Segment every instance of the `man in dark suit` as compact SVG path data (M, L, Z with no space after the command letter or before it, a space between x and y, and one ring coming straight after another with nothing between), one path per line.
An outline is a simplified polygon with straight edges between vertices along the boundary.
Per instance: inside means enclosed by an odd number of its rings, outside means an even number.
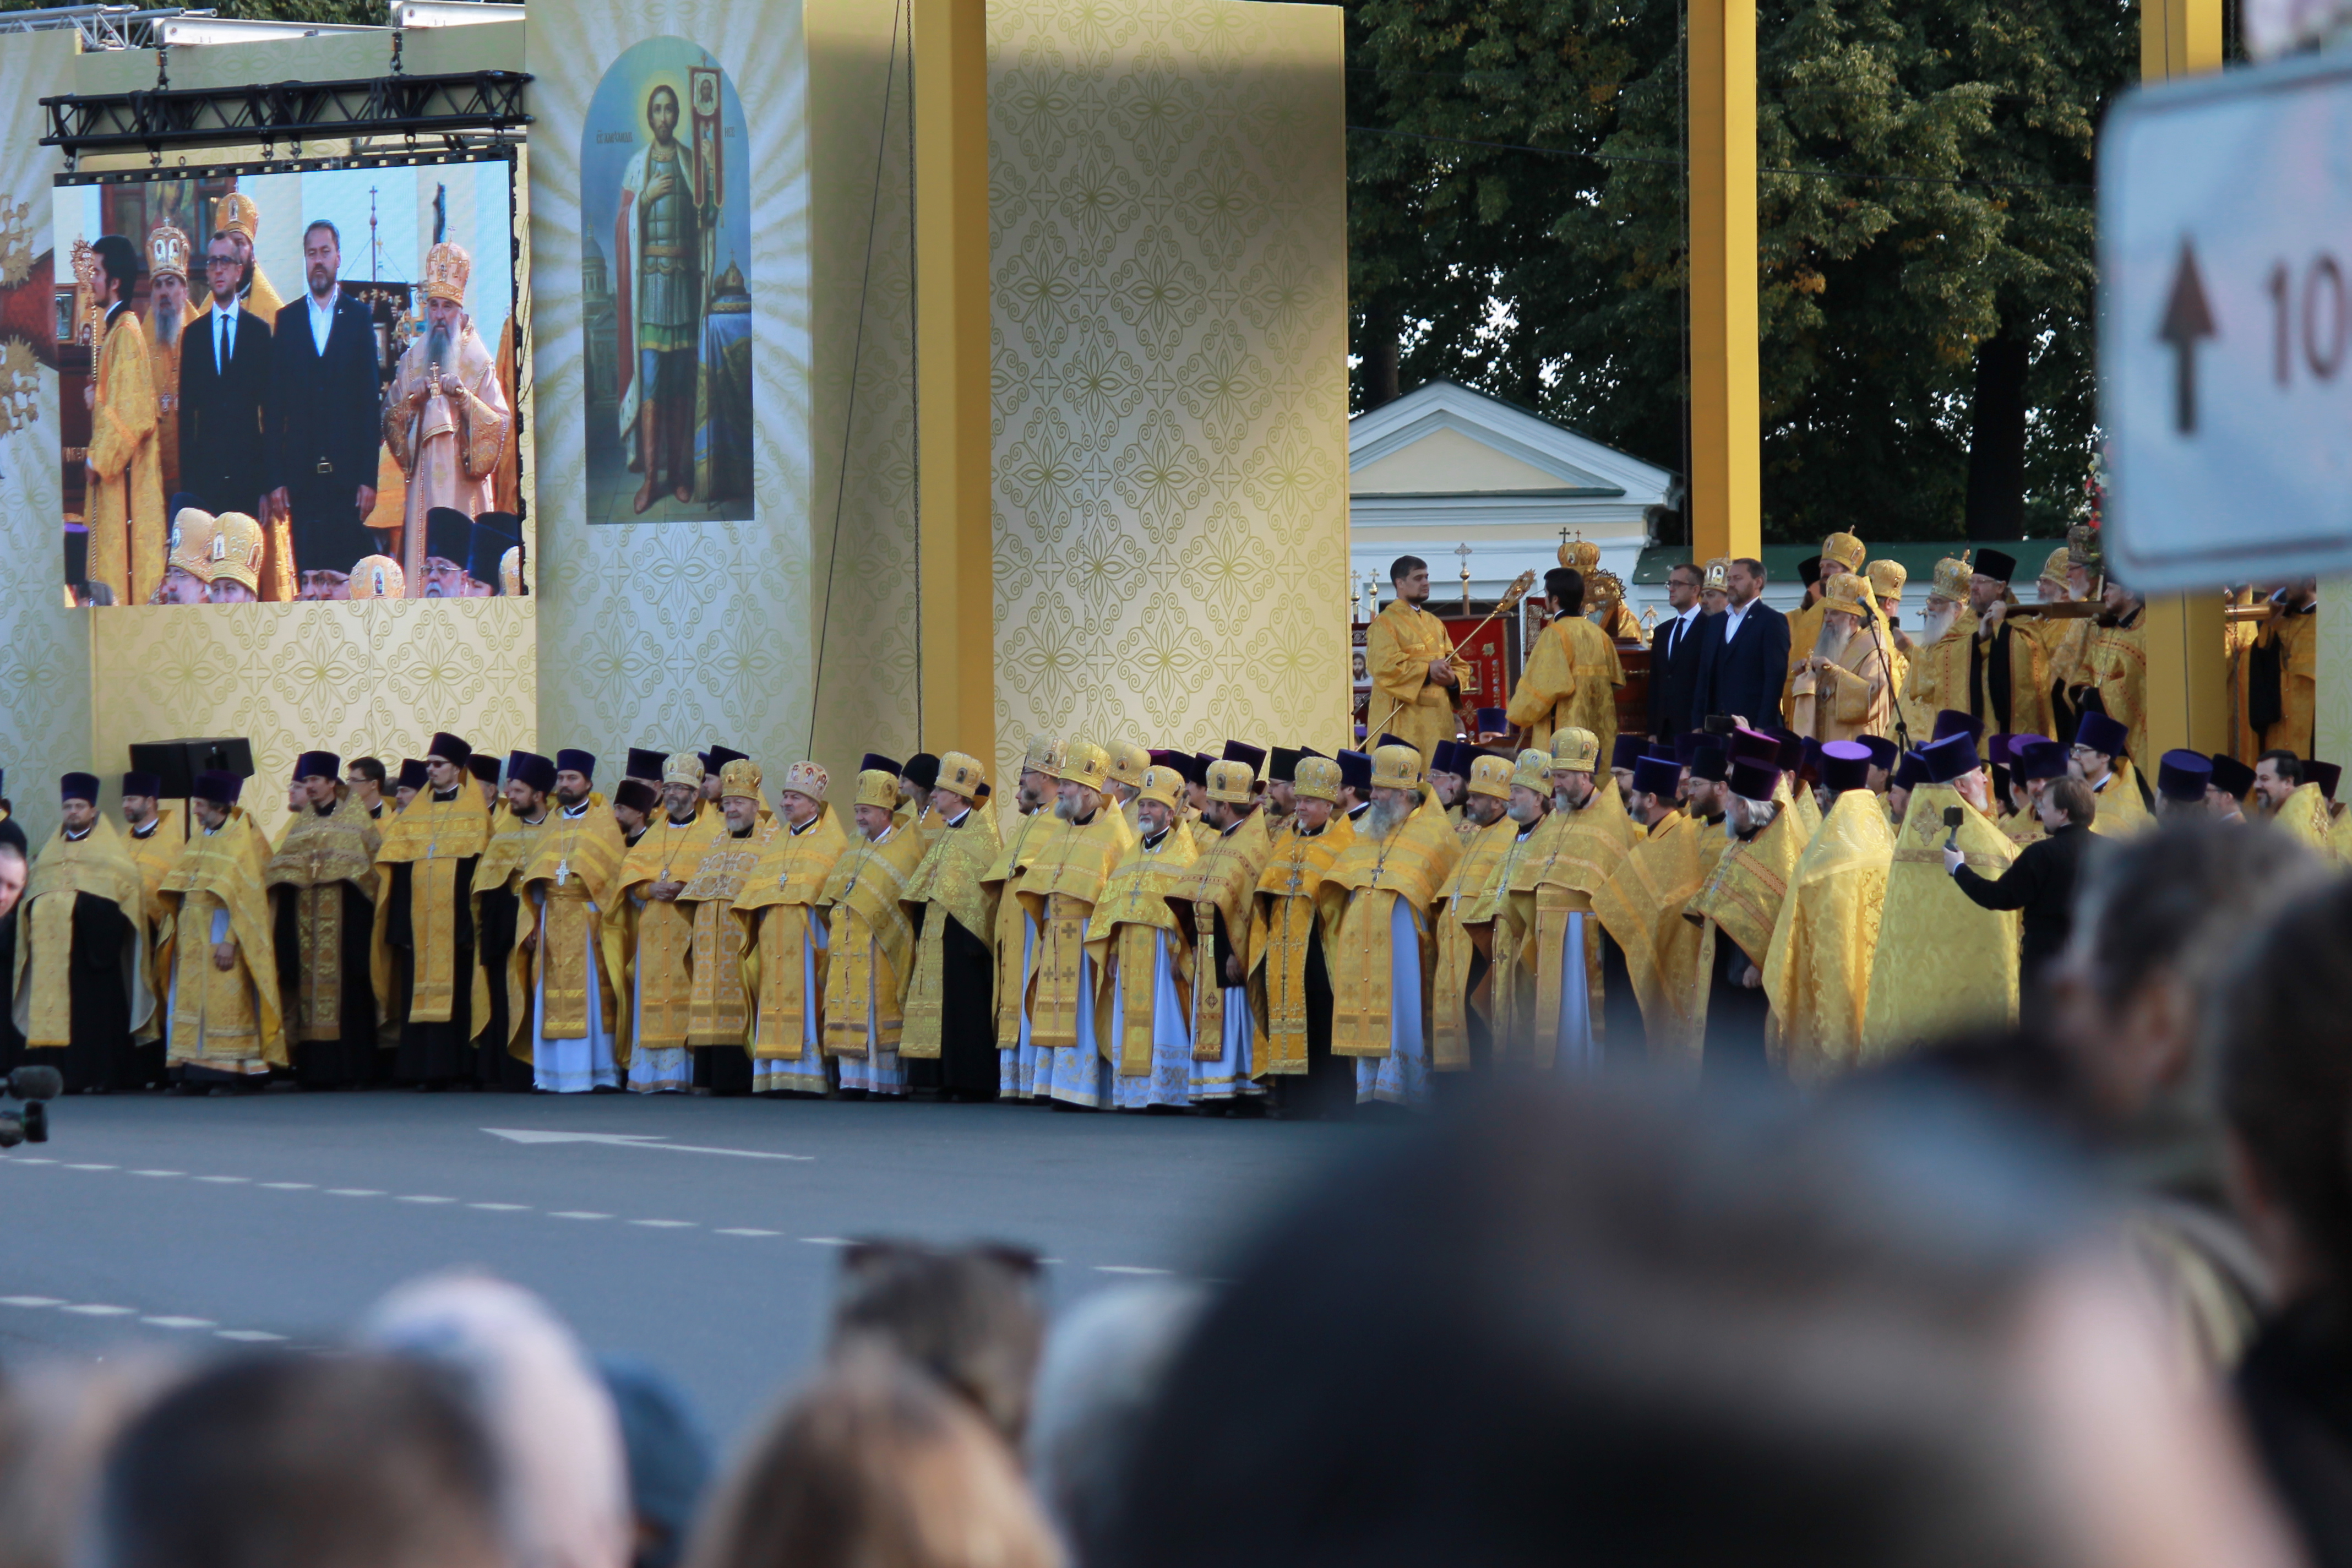
M1780 695L1787 671L1790 636L1786 616L1761 602L1767 574L1760 561L1745 557L1731 562L1727 579L1727 605L1718 639L1708 648L1700 681L1698 713L1738 715L1752 728L1769 729L1780 723Z
M1721 617L1706 616L1700 603L1702 571L1696 563L1682 563L1671 569L1667 583L1669 603L1677 616L1660 624L1653 634L1648 688L1649 731L1654 739L1670 741L1698 728L1706 710L1698 706L1698 691L1711 635L1719 633Z
M298 569L347 571L356 559L379 551L379 542L362 521L373 506L382 426L377 351L371 315L364 305L339 291L340 237L332 223L316 219L306 229L303 241L308 289L303 299L281 308L275 322L271 374L267 410L275 508L289 510Z
M214 309L194 317L184 334L177 420L183 488L203 510L214 513L234 510L262 518L271 469L264 440L263 414L272 366L271 325L236 302L243 261L227 232L214 235L206 252L205 275Z

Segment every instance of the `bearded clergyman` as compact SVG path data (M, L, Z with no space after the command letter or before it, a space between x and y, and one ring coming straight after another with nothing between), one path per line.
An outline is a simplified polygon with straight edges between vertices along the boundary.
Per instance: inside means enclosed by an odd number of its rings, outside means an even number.
M278 972L297 1081L306 1088L348 1088L374 1080L379 1066L378 1010L371 962L374 910L383 879L375 863L382 838L362 803L341 787L335 753L311 751L298 758L294 775L305 796L268 863L264 880L272 907Z
M384 441L406 479L402 567L408 582L424 582L427 513L436 507L451 508L471 520L495 510L490 486L512 434L512 417L492 352L482 342L464 303L472 264L465 248L446 241L433 246L425 257L425 331L404 352L385 396Z
M749 938L747 965L754 977L751 985L752 1092L823 1097L834 1083L824 1051L824 983L828 963L829 913L821 897L834 866L848 846L827 796L829 775L823 767L805 759L789 766L778 798L783 829L771 838L732 906Z
M197 829L161 889L173 926L163 962L169 963L172 1023L167 1057L181 1087L260 1089L273 1068L288 1066L268 899L259 871L268 851L250 818L235 808L242 780L234 773L209 770L196 776L191 808Z
M938 757L927 820L934 825L924 857L909 879L901 901L918 933L917 953L908 987L901 1051L912 1088L935 1089L949 1100L993 1100L1000 1082L993 1006L995 894L983 881L1002 848L991 813L980 804L987 787L982 763L970 754L949 751Z

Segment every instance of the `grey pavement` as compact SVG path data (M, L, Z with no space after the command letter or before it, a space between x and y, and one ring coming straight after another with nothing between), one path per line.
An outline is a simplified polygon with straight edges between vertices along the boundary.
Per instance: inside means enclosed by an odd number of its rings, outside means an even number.
M842 1238L869 1235L1020 1241L1045 1254L1053 1301L1148 1273L1211 1277L1255 1223L1334 1163L1393 1137L1391 1128L1171 1116L1062 1113L1035 1106L408 1092L299 1093L282 1089L241 1098L79 1097L52 1103L52 1141L0 1153L0 1366L47 1355L103 1359L142 1345L219 1349L241 1343L331 1344L388 1287L428 1270L479 1265L543 1294L594 1349L643 1356L681 1379L720 1438L737 1437L818 1349ZM565 1133L634 1140L629 1142L549 1141Z

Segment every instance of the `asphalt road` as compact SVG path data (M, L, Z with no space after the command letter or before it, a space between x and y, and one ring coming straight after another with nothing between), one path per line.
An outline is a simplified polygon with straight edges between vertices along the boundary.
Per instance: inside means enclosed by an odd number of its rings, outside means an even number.
M1256 1219L1332 1163L1393 1135L1381 1126L1057 1112L1040 1107L611 1096L291 1092L240 1098L83 1097L54 1102L52 1141L0 1154L0 1365L46 1355L104 1358L137 1345L330 1344L388 1287L430 1270L478 1265L541 1292L594 1349L643 1356L679 1378L721 1439L739 1436L818 1349L842 1237L880 1236L1021 1241L1045 1253L1055 1303L1122 1279L1162 1272L1208 1278ZM566 1142L571 1133L635 1142Z

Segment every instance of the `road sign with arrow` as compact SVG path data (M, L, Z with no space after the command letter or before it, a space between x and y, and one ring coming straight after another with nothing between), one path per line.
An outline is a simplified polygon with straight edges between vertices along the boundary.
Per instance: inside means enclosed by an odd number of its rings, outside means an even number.
M2099 162L2101 291L2098 325L2101 424L2111 445L2105 553L2119 578L2148 593L2352 570L2352 60L2324 56L2154 86L2128 95L2107 120Z

